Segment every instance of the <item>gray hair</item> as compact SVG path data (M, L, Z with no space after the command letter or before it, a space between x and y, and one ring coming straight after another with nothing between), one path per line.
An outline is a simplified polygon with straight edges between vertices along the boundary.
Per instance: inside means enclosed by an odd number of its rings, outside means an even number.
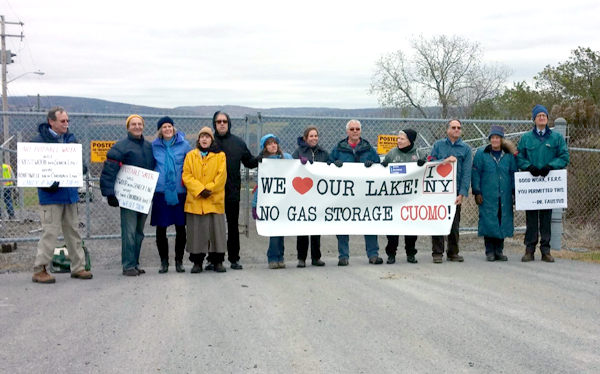
M346 125L346 130L348 130L351 124L355 123L356 124L360 127L362 128L360 121L353 119L349 121L348 122Z
M57 117L56 114L57 112L60 113L66 112L64 108L59 106L55 106L50 109L47 115L47 119L49 123L50 120L55 121L56 121Z

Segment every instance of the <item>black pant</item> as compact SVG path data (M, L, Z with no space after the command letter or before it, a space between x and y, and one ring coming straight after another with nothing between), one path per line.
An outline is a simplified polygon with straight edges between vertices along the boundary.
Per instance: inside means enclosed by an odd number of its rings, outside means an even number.
M504 239L495 238L489 237L484 237L485 249L486 255L493 254L499 254L497 255L503 254L504 243Z
M450 234L447 236L448 242L447 251L447 255L458 254L459 252L458 241L459 243L459 229L461 209L461 205L455 205L456 213L452 225ZM444 236L432 236L432 251L434 255L443 255L444 251Z
M552 210L526 210L526 230L524 242L527 252L534 253L538 240L538 229L541 236L540 247L541 254L550 254L551 223Z
M399 236L395 235L387 235L388 242L385 249L388 256L393 256L395 257L399 243ZM405 250L407 256L415 256L417 252L416 247L417 236L404 236L405 244Z
M309 236L297 236L297 256L298 260L306 260L307 256L308 249L309 243ZM312 260L317 260L321 258L320 243L320 236L310 236L311 256Z
M178 226L176 224L175 260L177 262L182 262L187 240L186 237L186 225ZM166 236L167 227L160 227L156 226L156 241L160 258L164 260L168 261L169 257L169 252L167 234Z
M227 222L228 235L227 244L228 259L231 263L240 261L239 253L240 251L239 228L238 224L240 204L239 201L225 201L225 211Z

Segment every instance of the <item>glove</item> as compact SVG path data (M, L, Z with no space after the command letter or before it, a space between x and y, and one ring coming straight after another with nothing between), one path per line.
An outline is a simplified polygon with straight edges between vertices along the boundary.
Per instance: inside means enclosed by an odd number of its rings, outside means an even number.
M417 160L417 165L420 167L422 167L424 164L425 166L426 160L422 159L418 159L420 160Z
M299 157L301 164L305 165L308 161L308 159L306 157L300 156Z
M530 165L526 170L530 172L533 176L539 176L541 171L540 169L532 165Z
M252 215L253 219L258 220L259 220L259 218L257 214L257 210L256 207L253 207L252 210Z
M213 192L207 189L204 189L200 194L200 196L204 198L208 198L211 194Z
M476 204L478 205L482 205L483 203L483 196L480 194L476 194L478 195L474 195Z
M540 169L539 174L540 175L544 177L548 175L551 170L553 170L553 167L549 165L545 165Z
M387 167L389 164L389 162L385 160L380 163L383 167Z
M55 181L51 186L47 187L43 187L42 189L47 192L56 192L58 190L59 186L59 182L57 181Z
M364 162L364 166L368 168L372 166L374 162L370 160L368 160Z
M107 196L107 198L109 206L116 207L120 206L118 200L115 195L109 195L111 196Z
M341 160L336 160L334 163L335 166L338 167L342 167L343 163L343 161Z
M263 157L262 153L261 155L260 153L257 157L256 155L256 159L258 163L262 163Z

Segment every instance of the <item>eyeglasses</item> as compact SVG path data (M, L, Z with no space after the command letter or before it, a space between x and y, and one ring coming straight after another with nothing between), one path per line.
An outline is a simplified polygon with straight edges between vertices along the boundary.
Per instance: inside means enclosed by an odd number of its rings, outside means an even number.
M452 128L450 129L457 130L461 130L461 129L460 125L459 127L453 126L449 128Z
M60 120L61 123L68 123L71 121L68 119L63 119L65 120Z
M218 124L226 124L229 122L226 120L216 120L215 123Z
M350 128L347 130L352 131L359 131L362 129L360 128Z

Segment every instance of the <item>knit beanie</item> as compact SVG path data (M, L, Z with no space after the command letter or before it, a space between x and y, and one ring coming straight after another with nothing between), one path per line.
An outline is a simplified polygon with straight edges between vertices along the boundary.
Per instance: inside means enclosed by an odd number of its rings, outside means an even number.
M157 123L157 130L160 130L161 126L166 123L168 123L172 125L174 125L174 122L170 117L166 116L161 118L160 118Z
M407 137L411 144L411 145L414 144L415 141L417 136L417 132L415 130L411 129L404 129L399 132L399 134L404 133Z
M533 109L532 111L532 115L534 122L536 117L539 113L545 113L547 117L548 116L549 116L547 108L541 105L537 104Z
M491 139L492 135L497 135L503 138L504 138L504 127L499 125L492 125L490 131L488 138L488 140Z
M143 118L140 115L134 114L128 117L126 121L126 127L128 130L129 126L130 120L137 117L138 118L142 120L142 123L145 128L145 122Z
M266 135L261 138L260 143L261 149L264 149L265 147L266 142L271 138L273 138L278 144L280 143L280 139L275 135L270 133Z
M211 127L205 126L200 131L198 135L198 139L202 134L207 134L212 138L210 139L214 140L214 135L212 129L209 128Z

